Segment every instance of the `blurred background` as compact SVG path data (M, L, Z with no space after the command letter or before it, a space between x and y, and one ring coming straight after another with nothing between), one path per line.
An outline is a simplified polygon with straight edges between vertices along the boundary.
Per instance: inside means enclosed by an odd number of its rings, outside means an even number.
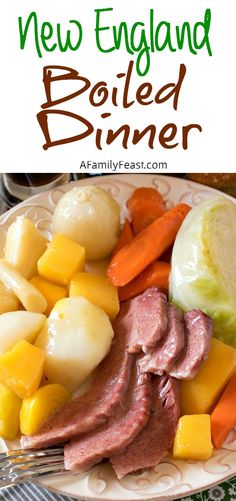
M0 212L1 214L18 203L33 195L43 191L51 189L62 184L82 178L91 177L91 175L87 174L52 173L45 173L41 174L37 173L10 173L12 174L4 173L0 175ZM196 174L186 174L182 173L178 174L161 174L158 175L165 175L184 178L215 188L235 197L236 195L236 174L228 173L224 173L220 174L216 173L208 173L204 174L200 173Z

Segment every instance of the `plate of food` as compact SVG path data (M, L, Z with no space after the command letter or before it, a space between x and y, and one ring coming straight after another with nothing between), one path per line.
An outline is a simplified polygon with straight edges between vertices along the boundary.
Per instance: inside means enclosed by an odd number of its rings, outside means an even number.
M167 176L126 174L83 179L34 196L4 214L0 221L0 431L2 452L20 448L35 449L64 446L65 472L35 481L51 490L87 500L133 501L138 500L166 501L184 497L222 482L236 474L236 289L236 209L235 200L213 189L185 180Z

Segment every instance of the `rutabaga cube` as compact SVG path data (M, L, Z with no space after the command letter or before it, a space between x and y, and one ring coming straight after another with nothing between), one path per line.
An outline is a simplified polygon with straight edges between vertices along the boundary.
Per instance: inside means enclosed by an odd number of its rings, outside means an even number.
M211 457L213 450L211 439L211 429L210 416L206 414L200 415L188 415L182 416L179 420L174 443L173 454L174 458L179 459L206 460Z
M118 291L117 287L113 286L107 277L90 273L85 273L81 272L74 275L70 284L69 293L70 297L78 296L82 296L86 298L99 307L104 310L111 319L115 318L119 311L120 307L118 295Z
M61 385L57 384L48 384L37 389L30 397L23 400L20 415L20 429L22 434L27 435L33 435L44 421L67 401L72 397L69 391Z
M0 381L9 388L17 395L21 398L28 398L33 392L37 390L42 379L45 359L45 354L41 349L24 340L21 340L9 351L0 356Z
M181 414L201 414L210 412L214 404L232 375L236 369L236 349L233 348L214 338L212 338L210 352L207 359L203 363L197 374L192 380L186 381L181 381L180 386L180 394Z
M19 426L20 418L20 412L22 401L13 391L4 385L0 383L0 436L4 439L8 440L12 440L16 439L17 434Z
M75 273L84 269L85 257L85 248L61 234L55 234L47 249L38 261L38 271L39 275L55 283L66 287Z
M67 289L64 287L57 284L51 282L38 275L35 275L30 281L43 295L45 298L47 302L47 308L44 313L48 316L55 305L59 300L65 298L67 295Z

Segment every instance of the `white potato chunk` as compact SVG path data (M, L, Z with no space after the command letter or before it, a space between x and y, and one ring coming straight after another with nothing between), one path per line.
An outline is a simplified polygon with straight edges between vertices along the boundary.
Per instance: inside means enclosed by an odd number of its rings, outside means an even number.
M0 282L0 314L7 312L15 311L18 310L19 306L19 300L11 290L1 281Z
M8 229L6 238L5 249L5 259L15 267L25 278L29 279L37 274L37 262L46 249L47 241L35 226L32 221L23 216L18 216Z
M53 229L54 233L61 233L85 247L87 260L101 260L106 258L112 251L117 241L120 230L120 211L119 206L115 200L104 190L95 186L89 185L74 188L63 196L56 207L53 218Z
M23 339L29 342L33 343L40 332L41 331L46 320L46 318L43 314L35 313L24 311L13 311L15 312L3 313L0 317L0 355L8 351L19 341Z
M34 285L29 282L9 263L4 259L0 259L0 278L9 289L18 297L20 301L23 305L26 310L31 312L42 313L46 310L47 306L47 302L43 295L39 291Z
M63 299L57 302L48 319L42 331L36 341L36 345L44 350L46 354L45 373L49 383L60 383L66 387L71 391L75 391L92 372L95 368L107 354L110 348L113 336L113 330L108 316L99 308L83 297L72 297Z

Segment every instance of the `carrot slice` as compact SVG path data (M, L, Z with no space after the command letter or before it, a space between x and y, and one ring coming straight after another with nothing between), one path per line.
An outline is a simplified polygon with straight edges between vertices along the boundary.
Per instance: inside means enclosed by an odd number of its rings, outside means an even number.
M126 218L117 243L113 251L112 256L113 256L133 238L133 233L131 224L127 218Z
M120 301L123 301L131 299L146 290L147 288L156 286L161 289L164 293L168 294L169 278L170 270L171 268L169 263L165 262L154 262L145 270L137 277L125 286L118 288L118 292Z
M126 204L129 211L131 221L133 226L134 234L136 235L139 233L149 225L156 219L162 215L166 210L164 201L162 196L156 189L152 188L144 188L146 187L136 189Z
M130 215L133 227L134 235L136 235L142 231L148 226L152 223L158 218L163 215L166 210L162 205L151 200L144 200L140 199L142 200L137 200L130 212Z
M126 205L129 211L132 210L133 204L138 200L148 200L156 203L163 206L165 209L165 204L162 196L155 188L147 187L143 187L141 188L137 188L133 193L129 200L128 200Z
M191 208L185 204L179 204L165 213L123 247L118 252L113 258L108 268L107 274L113 285L120 286L124 286L143 271L149 265L160 257L173 243L180 227L184 219Z
M234 374L227 386L213 411L211 415L211 423L212 439L215 447L220 448L226 438L228 434L231 430L236 424L236 374Z

